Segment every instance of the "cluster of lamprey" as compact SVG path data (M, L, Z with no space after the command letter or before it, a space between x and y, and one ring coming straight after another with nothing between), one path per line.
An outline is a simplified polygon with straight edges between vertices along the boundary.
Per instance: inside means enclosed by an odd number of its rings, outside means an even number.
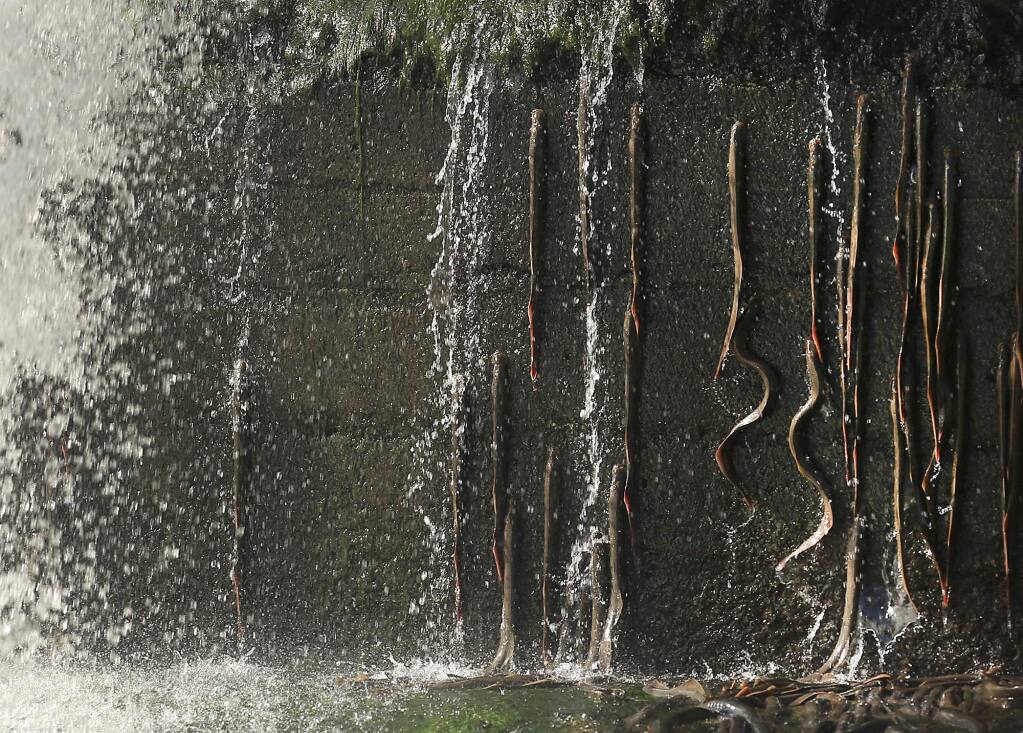
M999 436L999 460L1001 491L1001 507L1002 561L1003 565L1007 622L1011 632L1016 616L1016 597L1018 581L1013 572L1013 566L1018 557L1018 544L1014 539L1018 506L1018 487L1023 475L1023 461L1021 457L1021 442L1023 438L1023 346L1020 341L1023 336L1023 153L1017 151L1015 155L1013 199L1015 214L1016 279L1015 296L1016 324L1008 343L1000 345L998 351L997 388Z
M901 153L894 199L895 221L892 252L900 293L901 326L898 354L891 384L890 406L893 450L893 514L900 581L909 601L920 608L911 583L907 552L909 530L918 532L927 557L937 579L944 608L951 604L958 478L965 435L968 341L955 329L956 223L957 174L955 153L945 148L937 176L929 169L927 109L917 85L917 58L914 54L906 59L901 90ZM923 346L923 383L918 385L912 360ZM915 499L919 511L907 512L907 502ZM907 518L918 519L911 526Z
M965 445L968 340L956 326L956 155L944 149L939 165L929 166L927 110L916 83L917 56L906 59L900 99L900 158L894 197L895 227L891 241L901 321L889 400L893 457L893 520L899 580L914 608L920 591L910 580L921 568L908 562L909 548L919 547L933 570L943 607L952 603L958 479ZM868 161L869 97L857 96L852 144L852 197L847 227L839 232L835 260L834 329L821 324L821 260L824 148L818 136L808 141L807 226L810 319L803 344L808 394L789 423L788 446L795 469L820 502L820 517L810 534L776 564L779 573L827 537L837 522L833 495L803 441L804 430L827 390L835 404L841 432L842 466L835 473L845 485L849 505L840 512L846 526L843 612L835 648L816 674L828 675L848 658L856 612L862 530L861 444L866 420L861 407L869 268L864 250ZM641 107L630 109L628 237L631 292L623 319L623 456L609 487L607 535L593 532L589 554L592 595L588 665L607 670L610 665L615 629L624 610L620 515L624 511L634 557L638 558L632 493L637 481L635 422L641 312L640 265L643 224ZM723 375L730 354L761 381L759 402L727 432L714 453L717 465L751 512L756 504L733 464L732 455L738 436L762 419L775 395L775 371L751 351L747 337L754 318L744 298L746 123L737 120L730 130L727 168L731 251L734 274L730 311L713 378ZM999 350L997 382L999 411L1003 552L1008 617L1012 620L1016 488L1023 473L1023 201L1023 159L1017 153L1015 186L1017 266L1016 330ZM493 357L491 446L493 523L492 554L503 597L499 646L491 670L510 667L515 645L512 612L515 504L504 485L507 357L497 352ZM538 331L543 229L544 113L538 109L531 116L528 152L529 374L534 383L539 377ZM555 450L549 447L543 481L544 546L540 593L542 620L540 651L545 666L554 662L551 638L557 515ZM581 99L578 125L580 226L584 275L588 290L593 269L589 245L589 197L585 180L586 106ZM459 493L462 469L457 431L452 436L451 498L454 514L455 614L462 619ZM457 396L453 432L462 424L462 395ZM829 351L834 359L834 372L824 370Z
M590 640L587 665L605 671L610 669L616 629L624 609L622 554L620 547L622 510L627 518L634 556L638 556L633 506L630 491L637 481L635 430L640 323L640 285L639 258L642 234L642 130L641 107L637 104L630 109L629 160L629 261L631 272L631 291L623 322L623 460L614 469L608 496L607 535L593 534L589 547L590 575ZM516 500L509 494L506 475L508 357L504 352L494 352L492 359L491 390L491 501L493 516L491 551L502 599L498 647L488 671L496 673L512 669L516 644L514 610ZM527 307L530 379L535 383L540 377L538 342L542 270L544 149L544 111L538 108L531 113L528 152L527 243L529 278ZM557 544L557 464L555 448L549 446L543 479L543 554L539 594L542 620L539 652L545 667L555 662L552 646L555 548ZM460 390L452 399L450 485L453 536L452 557L456 625L463 620L461 487L463 478L461 432L465 424L465 396ZM580 218L585 280L589 288L591 268L588 245L589 199L585 178L585 165L580 168ZM585 158L586 135L585 100L580 105L579 140L581 161Z

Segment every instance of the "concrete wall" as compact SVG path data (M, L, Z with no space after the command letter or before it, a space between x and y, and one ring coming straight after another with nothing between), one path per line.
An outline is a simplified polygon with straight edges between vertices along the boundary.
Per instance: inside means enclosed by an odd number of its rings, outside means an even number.
M155 131L134 119L127 134L157 139L156 148L123 175L143 214L137 217L52 209L55 218L116 223L94 226L92 272L130 273L153 291L119 300L125 334L118 353L99 348L97 359L136 366L130 389L142 414L122 415L117 401L80 404L78 425L99 424L96 435L113 436L119 421L140 431L141 458L127 463L117 530L94 529L111 556L105 572L114 596L136 608L135 638L186 646L193 626L214 645L228 643L235 620L231 587L230 372L247 319L252 332L244 354L252 368L242 594L253 640L266 651L290 654L298 643L345 657L462 653L451 643L449 435L426 440L442 417L427 290L443 239L432 238L441 191L435 180L450 141L443 89L398 86L392 73L382 69L363 78L358 108L354 83L322 82L259 99L229 75L209 82L217 105L203 107L203 89L181 90L182 118ZM634 488L640 559L628 558L618 660L626 669L729 672L746 664L793 674L808 672L829 654L841 611L850 493L843 484L837 393L829 387L809 424L807 446L835 502L836 526L820 547L794 562L789 585L780 583L772 568L815 527L820 509L814 492L797 474L785 445L790 418L807 397L802 350L809 320L805 198L806 144L826 127L820 89L807 77L756 85L649 72L642 89L624 67L616 74L597 141L611 165L606 183L593 198L598 268L607 280L600 299L602 492L621 451L621 319L628 301L627 118L630 104L643 102L646 158L637 442L640 477ZM491 558L489 353L509 354L508 490L519 500L517 612L521 659L536 659L543 518L542 478L548 447L559 453L558 581L563 579L589 472L583 422L586 289L577 244L576 82L500 83L493 93L482 215L490 238L471 277L480 339L467 397L463 484L465 655L482 662L496 643L500 601ZM1001 600L994 349L1010 335L1014 273L1012 154L1023 130L1020 102L985 89L926 88L933 183L944 145L960 151L957 326L970 339L969 439L960 476L961 523L953 573L955 600L944 622L937 584L917 534L909 540L910 578L926 619L900 637L882 661L867 648L867 668L938 671L1015 660ZM872 85L864 256L868 285L861 491L866 519L861 582L867 616L877 615L875 597L892 584L891 434L887 403L901 321L890 248L898 157L898 78L880 75ZM746 297L752 311L751 346L779 375L778 400L736 446L736 466L759 505L752 519L714 463L714 448L759 396L755 377L732 358L721 381L711 380L732 297L726 169L728 130L737 117L748 122ZM540 380L528 376L526 208L526 150L530 109L547 110L545 203L539 330ZM828 205L849 220L854 89L837 81L830 88L839 197L826 196ZM838 230L825 216L820 303L830 380L837 385L833 262ZM101 457L113 450L79 429L81 492L102 495ZM93 181L73 182L85 202L117 198ZM242 261L241 297L226 285ZM117 571L127 557L138 567L130 576ZM590 520L602 526L603 493ZM167 372L182 378L162 392Z

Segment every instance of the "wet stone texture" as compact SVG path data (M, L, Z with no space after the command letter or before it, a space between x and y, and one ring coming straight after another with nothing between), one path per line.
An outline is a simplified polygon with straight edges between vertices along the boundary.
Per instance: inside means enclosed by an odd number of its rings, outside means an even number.
M128 267L164 267L148 305L149 331L126 338L125 359L135 365L155 342L186 378L162 392L157 369L133 383L148 411L130 422L147 440L125 488L138 510L109 530L134 539L115 546L138 570L108 578L114 597L134 601L137 637L170 640L183 623L222 630L217 645L230 640L236 620L230 583L231 369L241 349L250 365L242 595L249 636L261 650L289 652L295 643L375 663L403 653L489 660L497 640L501 601L492 555L490 353L509 355L505 488L517 504L515 603L518 662L539 662L544 463L555 447L558 508L553 607L559 620L573 543L606 523L606 498L614 464L622 460L622 321L629 299L627 136L629 106L643 103L645 167L641 269L635 556L625 538L625 602L614 666L641 672L807 674L829 655L840 623L851 496L844 482L839 419L834 256L850 218L854 88L835 81L825 110L821 86L806 77L759 86L648 72L642 86L625 66L616 73L593 135L597 163L608 168L592 198L591 252L597 290L587 290L579 244L576 81L498 84L492 93L483 175L469 192L479 215L461 245L478 259L454 277L466 380L461 487L464 639L454 640L451 528L449 396L435 370L434 307L429 292L444 236L434 236L442 187L436 179L451 140L443 89L400 86L391 70L367 71L358 96L354 82L321 82L253 100L236 79L217 79L226 116L203 117L197 91L182 104L198 116L173 143L183 154L147 163L156 174L177 175L196 200L168 200L147 176L130 177L132 192L165 219L136 223L138 241L167 247L124 253ZM968 445L963 455L952 608L942 614L938 584L918 534L907 530L909 578L925 618L894 639L884 611L895 588L889 388L898 344L901 304L891 252L899 146L898 77L890 73L872 82L861 287L867 287L860 488L866 524L861 549L861 674L882 670L922 674L997 664L1017 666L1016 646L1007 635L1000 571L998 447L994 375L996 346L1011 334L1014 273L1012 154L1023 131L1020 103L991 90L923 87L931 121L929 186L935 183L945 145L959 151L956 328L969 339ZM815 528L820 510L816 494L796 471L785 443L790 419L807 396L803 347L809 325L806 165L808 139L824 135L826 171L835 175L824 196L819 302L829 387L805 427L806 445L835 505L836 526L820 546L794 560L783 584L773 567ZM733 292L726 169L729 130L736 118L747 122L745 306L750 313L750 348L775 369L779 390L766 415L735 442L735 469L758 506L752 517L713 461L718 441L759 400L759 380L732 357L721 380L712 380ZM529 379L526 155L532 108L546 109L546 162L538 325L539 381ZM583 507L592 468L589 422L585 421L586 305L596 292L599 489L590 508ZM569 611L568 662L589 626L576 629ZM80 413L112 417L116 406L84 403ZM921 419L918 461L928 446ZM165 560L169 545L180 548L180 560Z
M838 153L824 155L839 195L826 189L819 297L829 384L838 385L833 254L850 217L852 131L856 89L832 85L830 124L814 83L798 80L766 86L736 86L669 76L648 76L641 92L626 69L616 77L597 134L611 167L593 199L593 263L605 285L599 293L600 494L586 521L602 527L612 466L621 459L622 318L628 301L627 108L642 101L646 156L637 445L640 479L633 485L639 562L627 552L626 599L617 660L623 669L810 672L829 654L840 620L850 496L843 479L837 390L828 386L806 429L808 450L835 504L836 526L820 546L794 561L784 584L772 568L818 524L819 502L794 468L786 446L787 424L807 394L803 349L809 322L805 190L806 144L819 133ZM300 640L353 652L375 638L383 649L460 649L445 640L454 628L450 552L450 431L439 423L440 381L429 374L435 353L427 291L442 238L432 239L441 191L434 179L451 136L437 91L398 89L384 71L363 84L361 99L366 178L361 182L353 84L328 85L284 97L274 115L272 174L266 194L276 227L261 265L260 298L271 304L253 327L255 350L265 359L254 387L252 541L245 585L256 638ZM557 450L556 490L560 499L554 606L558 619L567 565L590 472L584 421L585 286L579 248L575 84L494 90L480 204L484 246L475 271L462 278L480 343L472 345L465 412L462 499L465 650L483 662L496 644L501 598L491 555L490 352L509 354L506 491L518 500L516 602L519 661L537 662L543 516L542 473L549 446ZM898 159L898 77L871 86L863 287L868 287L861 487L866 523L862 545L861 616L876 632L864 635L862 670L937 672L1014 661L1001 598L996 406L993 373L996 345L1010 334L1013 279L1012 143L1023 133L1019 104L988 91L924 90L933 125L927 148L934 183L945 145L960 151L957 327L969 337L969 441L960 475L961 522L952 574L954 601L943 620L938 584L918 536L907 529L909 581L926 618L894 640L883 613L895 588L889 391L902 315L890 243ZM765 417L736 441L735 468L758 505L751 517L713 462L717 442L760 398L756 377L732 358L719 382L711 379L732 295L726 169L728 130L735 119L747 121L747 239L744 301L751 312L750 347L777 371L779 390ZM547 110L545 202L539 300L539 381L530 383L527 324L526 155L530 109Z

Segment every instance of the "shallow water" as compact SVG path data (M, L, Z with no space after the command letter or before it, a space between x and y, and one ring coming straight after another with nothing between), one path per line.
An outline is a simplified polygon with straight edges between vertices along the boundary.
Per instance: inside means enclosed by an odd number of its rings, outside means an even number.
M334 731L367 730L421 731L516 731L549 730L582 731L615 730L638 705L643 693L633 686L622 694L595 695L573 687L507 690L427 690L428 680L441 678L440 670L398 668L389 672L392 680L339 684L331 665L294 665L275 667L247 661L223 660L180 663L160 666L94 666L46 662L7 662L0 667L0 730L132 731L216 730L229 731Z
M601 680L596 686L568 678L554 681L556 686L531 686L500 689L436 689L434 683L462 680L480 671L418 661L383 671L362 670L344 661L297 660L279 666L226 657L170 663L88 663L35 659L0 664L0 731L401 731L430 733L557 731L584 732L646 730L646 723L634 728L627 725L628 718L656 700L647 695L638 680ZM826 700L773 711L770 701L748 699L769 731L857 730L871 717L854 697L842 713L828 713ZM892 730L934 733L966 729L959 724L932 717L925 709L891 708ZM1022 730L1018 712L987 704L964 717L990 733L1005 733ZM722 730L726 723L712 718L677 724L670 730L697 733Z

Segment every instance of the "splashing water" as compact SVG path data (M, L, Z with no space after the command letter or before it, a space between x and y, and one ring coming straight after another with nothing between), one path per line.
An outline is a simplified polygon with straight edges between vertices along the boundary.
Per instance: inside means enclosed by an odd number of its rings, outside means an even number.
M614 78L615 49L629 13L629 4L615 1L611 6L594 11L583 8L575 18L583 43L578 85L579 94L578 123L581 140L579 180L581 203L586 208L585 217L580 216L580 239L588 242L589 269L586 274L590 287L585 313L584 401L579 417L586 429L582 444L585 453L587 481L567 569L565 610L578 605L583 595L591 590L586 558L597 543L606 543L605 519L591 516L601 494L605 459L613 445L607 436L611 388L604 376L606 369L603 363L608 350L600 331L600 324L610 305L608 301L610 259L612 255L612 236L600 237L604 224L597 215L601 192L608 182L612 169L612 158L604 133L608 93ZM565 646L568 618L564 616L557 660L563 663L569 651ZM579 638L568 641L571 648L578 649ZM641 69L635 75L641 86L643 75Z
M410 476L409 499L427 485L448 484L454 477L443 475L449 464L442 459L436 460L436 475L427 462L440 436L455 434L453 450L462 451L465 429L462 406L469 392L479 389L479 375L487 372L481 340L482 321L476 297L483 285L479 264L491 241L487 213L490 203L481 183L489 155L490 99L495 86L495 66L491 56L497 45L492 25L485 15L464 25L451 41L459 47L451 74L446 116L452 134L443 166L435 181L442 186L437 225L429 240L440 240L440 253L432 272L427 293L435 355L430 375L439 381L435 407L440 413L414 448L419 474ZM424 515L436 570L419 607L427 605L427 594L437 601L449 595L452 579L449 550L454 540L444 528L452 525L450 520L437 524ZM458 622L452 640L455 647L462 645L462 628Z

